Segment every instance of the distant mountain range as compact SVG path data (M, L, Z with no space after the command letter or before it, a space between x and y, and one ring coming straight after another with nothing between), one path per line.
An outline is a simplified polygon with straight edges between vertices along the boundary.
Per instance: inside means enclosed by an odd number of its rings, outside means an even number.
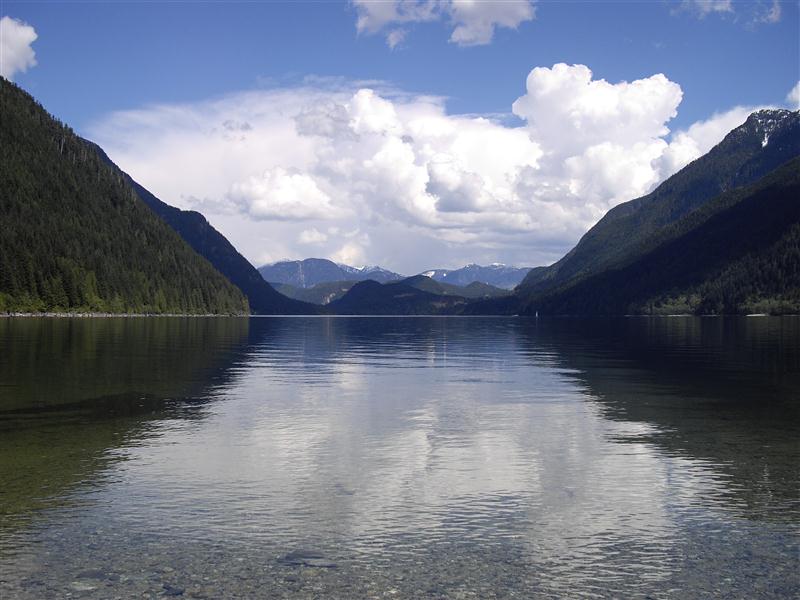
M477 281L465 286L458 286L437 281L423 274L395 281L417 289L438 295L449 296L458 296L468 300L495 298L510 295L512 291L499 288ZM315 304L326 305L344 296L359 281L336 281L320 283L310 288L300 288L285 284L273 284L280 293L294 299Z
M435 280L459 286L465 286L475 282L485 283L493 286L510 290L517 286L532 269L512 267L498 263L486 266L471 264L456 270L438 269L429 270L421 273Z
M263 266L258 269L264 279L272 284L281 284L303 289L308 289L319 285L351 281L353 282L371 280L383 283L402 280L407 276L377 266L357 267L336 263L327 259L310 258L302 260L286 260ZM471 264L456 270L438 269L427 270L420 274L436 281L462 287L476 282L510 290L520 283L531 270L530 268L518 268L496 263L488 266Z
M401 279L405 276L375 266L358 268L336 263L326 259L312 258L301 260L292 260L282 261L262 266L258 270L264 280L276 284L284 284L303 289L310 288L322 283L349 281L361 281L369 279L382 283Z

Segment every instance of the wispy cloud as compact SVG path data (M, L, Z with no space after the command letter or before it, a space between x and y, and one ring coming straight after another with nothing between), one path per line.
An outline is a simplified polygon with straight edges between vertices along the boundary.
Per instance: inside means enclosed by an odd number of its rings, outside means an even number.
M725 17L730 17L746 27L750 27L762 24L773 24L779 22L782 16L782 9L780 0L749 0L735 3L731 0L680 0L673 13L678 14L683 13L690 14L700 19L704 19L710 15L717 15Z
M393 49L405 39L408 29L401 26L425 22L444 21L452 27L450 41L461 46L487 45L491 42L498 27L515 28L524 22L532 20L535 16L534 0L377 0L352 0L357 14L356 27L359 33L374 34L388 30L385 35L387 43Z

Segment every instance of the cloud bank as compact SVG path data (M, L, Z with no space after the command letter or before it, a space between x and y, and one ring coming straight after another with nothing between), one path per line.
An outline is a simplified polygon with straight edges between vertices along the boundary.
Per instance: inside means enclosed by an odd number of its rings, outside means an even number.
M667 124L675 116L683 96L680 86L660 73L634 81L610 82L595 78L588 66L558 64L531 70L523 94L511 104L518 125L481 116L449 114L442 98L410 94L386 86L320 80L298 87L241 93L197 104L156 106L113 114L92 126L90 134L122 168L168 203L201 210L255 263L312 255L380 264L405 273L472 262L502 262L531 266L555 261L613 205L645 194L666 177L709 150L753 108L737 107L672 134Z
M31 46L38 36L33 27L19 20L4 15L0 21L0 75L11 81L17 73L26 71L37 64L34 51Z

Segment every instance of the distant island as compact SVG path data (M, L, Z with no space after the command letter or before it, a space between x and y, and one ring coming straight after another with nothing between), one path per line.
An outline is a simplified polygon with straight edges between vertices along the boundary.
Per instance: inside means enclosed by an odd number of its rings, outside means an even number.
M0 313L59 313L241 315L246 314L616 315L800 313L800 111L764 110L754 113L710 151L666 180L648 195L613 207L562 259L551 265L533 268L470 265L454 270L432 268L409 277L378 267L354 267L314 258L254 267L198 212L181 210L164 203L112 163L100 147L80 137L45 111L27 92L0 77L0 215Z

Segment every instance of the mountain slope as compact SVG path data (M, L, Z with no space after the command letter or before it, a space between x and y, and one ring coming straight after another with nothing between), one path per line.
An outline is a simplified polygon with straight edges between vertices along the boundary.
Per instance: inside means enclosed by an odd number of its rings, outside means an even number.
M236 249L224 236L213 227L201 213L194 211L187 211L168 205L123 172L127 181L135 190L144 203L174 230L199 254L208 260L214 267L243 292L248 299L251 311L256 314L312 314L317 310L308 304L294 300L278 292L263 279L255 268ZM88 141L111 166L118 168L98 145Z
M402 279L403 276L378 267L369 267L359 268L338 264L326 259L309 258L304 260L284 261L262 266L258 270L264 280L269 282L285 284L300 288L310 288L318 284L345 281L362 281L370 279L382 283Z
M278 292L264 280L256 269L235 248L227 239L213 227L201 213L194 211L184 211L166 204L140 185L131 179L132 184L141 199L186 241L197 253L204 257L247 296L252 312L258 314L312 314L317 311L312 305L289 298Z
M110 165L87 143L48 114L31 96L7 80L0 78L0 263L0 311L85 311L179 313L247 313L248 304L242 293L194 251L142 202L122 173Z
M521 312L527 313L589 314L660 313L689 312L703 314L736 313L757 311L780 312L800 312L800 158L795 158L752 185L727 192L662 230L654 237L652 249L620 266L586 278L575 284L557 288L528 300Z
M753 113L744 124L734 129L708 153L669 178L648 195L619 205L611 210L593 227L566 256L550 267L530 273L518 288L521 295L529 297L617 266L633 256L640 255L652 247L651 237L662 228L674 223L721 193L753 182L800 153L800 111L765 110Z

